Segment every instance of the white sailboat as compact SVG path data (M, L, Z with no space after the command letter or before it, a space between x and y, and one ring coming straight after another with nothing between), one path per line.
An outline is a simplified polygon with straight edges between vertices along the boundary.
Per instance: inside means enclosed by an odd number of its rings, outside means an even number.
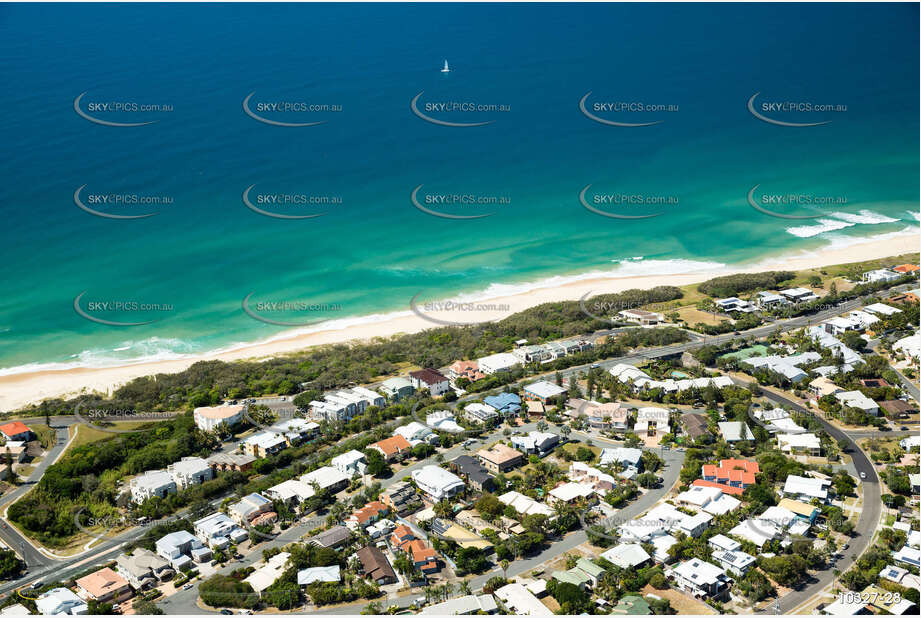
M446 73L450 72L448 61L445 58L443 67L441 70L442 73Z

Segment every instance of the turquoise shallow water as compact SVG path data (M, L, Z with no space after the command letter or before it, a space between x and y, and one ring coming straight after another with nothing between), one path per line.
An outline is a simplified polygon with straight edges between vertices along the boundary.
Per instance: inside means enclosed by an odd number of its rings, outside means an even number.
M549 277L628 268L634 273L695 268L695 264L739 264L918 227L917 6L856 4L819 6L331 5L1 6L0 66L8 84L4 121L2 284L0 304L0 372L16 372L32 366L98 365L200 352L277 335L285 329L252 319L241 310L241 299L325 303L325 311L263 313L281 321L333 319L405 310L415 293L430 298L482 293L494 284L524 287ZM757 183L765 193L844 197L818 220L768 218L748 206L745 194ZM643 220L612 219L591 213L578 202L579 191L592 182L592 192L668 198L665 215ZM410 192L421 183L426 193L508 197L508 205L435 208L450 214L496 213L478 220L449 220L424 214L410 203ZM757 91L761 101L806 101L848 106L845 112L770 112L789 122L833 121L809 129L774 126L754 118L745 103ZM74 191L85 184L81 199L116 193L168 196L172 203L157 207L93 205L104 213L159 212L146 219L118 220L92 216L74 205ZM260 216L245 207L240 196L252 184L261 195L336 196L342 204L263 206L278 213L328 213L318 218L291 221ZM302 102L341 106L341 111L263 114L278 121L326 120L321 126L290 128L262 124L242 113L242 100L255 91L254 102ZM592 121L579 112L578 101L591 90L591 102L639 102L679 106L677 111L598 113L630 122L665 121L646 128L611 127ZM464 122L494 120L487 126L463 128L432 125L411 114L410 100L422 90L422 102L472 102L509 108L486 113L430 113L434 117ZM171 104L171 112L93 112L111 121L157 120L156 124L128 128L97 125L74 113L74 98L86 91L81 110L101 101ZM147 326L119 327L91 322L74 311L74 298L83 293L81 308L99 300L168 304L170 311L89 311L91 316L119 322L157 320ZM654 207L621 206L609 212L649 214ZM439 73L444 57L454 66L450 74Z

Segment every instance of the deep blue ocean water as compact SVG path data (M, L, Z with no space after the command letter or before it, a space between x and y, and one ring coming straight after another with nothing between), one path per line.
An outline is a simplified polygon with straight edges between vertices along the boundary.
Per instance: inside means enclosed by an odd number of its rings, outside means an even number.
M716 264L742 264L918 227L918 6L901 4L733 5L340 5L105 5L0 5L0 75L4 76L3 156L0 327L0 372L22 371L25 366L99 365L205 351L273 336L286 329L252 319L241 310L241 299L316 302L328 308L309 312L309 321L403 311L416 293L432 299L527 287L538 281L590 272L669 272ZM764 216L746 204L746 193L759 183L761 192L845 197L821 218L801 221ZM664 207L620 206L610 212L666 215L635 221L593 215L579 203L579 192L590 182L594 192L675 199ZM448 214L495 213L483 219L455 220L429 216L411 205L410 192L421 184L430 193L508 197L508 204L432 207ZM324 217L284 221L247 210L240 196L252 184L256 193L341 197L334 205L263 205L273 213L325 213ZM167 196L171 204L93 207L109 214L159 213L152 217L127 221L94 216L75 206L74 191L85 184L81 199L110 194ZM590 91L592 102L639 102L677 107L677 111L599 112L604 118L630 122L664 121L651 127L612 127L592 121L579 111L579 100ZM783 127L757 120L745 105L757 91L760 102L811 102L847 107L829 112L765 111L787 122L831 121L816 127ZM329 111L261 114L281 122L326 121L317 126L291 128L261 123L243 113L242 101L254 91L252 104L278 102L330 105ZM491 112L430 112L431 117L458 122L494 121L486 126L459 128L428 123L412 114L409 102L422 91L420 101L499 105ZM119 327L93 323L73 310L79 294L83 309L96 300L168 304L161 312L87 311L112 322L158 320L147 326ZM105 102L171 105L161 112L88 110ZM115 122L158 121L141 127L103 127L76 114L73 100L85 91L79 107L94 117ZM271 313L280 321L302 321L308 313ZM439 72L446 58L453 71ZM800 214L814 211L776 206Z

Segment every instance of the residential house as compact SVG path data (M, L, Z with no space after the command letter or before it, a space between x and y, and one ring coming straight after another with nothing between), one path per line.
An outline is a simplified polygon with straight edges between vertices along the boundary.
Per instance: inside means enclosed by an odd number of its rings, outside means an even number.
M156 553L167 560L174 569L181 570L194 562L200 563L210 559L212 555L211 550L203 545L200 540L187 531L178 531L166 535L155 542Z
M454 474L436 465L427 465L418 470L414 470L411 474L413 480L422 491L435 501L451 497L463 491L465 487L464 481Z
M286 438L282 435L272 431L264 431L246 438L242 443L245 452L259 458L265 458L277 454L288 446Z
M830 480L817 478L804 477L793 475L789 475L786 479L781 494L785 497L808 502L815 498L823 502L827 501L829 488L831 484Z
M694 557L667 570L665 575L675 583L677 588L698 598L710 600L727 599L730 586L730 579L722 568Z
M525 515L542 514L548 517L554 516L555 513L553 509L529 497L515 491L511 491L499 496L499 500L504 504L511 506L521 515Z
M538 401L544 404L550 403L553 398L558 397L566 393L566 389L549 382L542 380L525 386L523 390L525 400Z
M756 482L755 475L760 472L759 464L754 461L731 458L720 460L719 465L706 464L701 467L701 475L703 480L744 489Z
M412 446L406 438L401 435L394 436L371 444L368 448L378 451L383 456L386 461L391 462L401 460L410 454Z
M877 269L869 271L863 273L862 277L862 281L868 283L888 282L897 280L903 275L900 273L894 272L888 269Z
M487 423L499 418L499 414L497 410L491 406L484 403L474 402L467 405L463 411L465 417L470 421L476 423Z
M523 585L519 583L510 583L494 591L494 595L502 604L505 609L503 613L511 615L550 616L555 613L545 605L530 591Z
M521 400L515 393L500 393L497 395L484 397L484 403L492 407L500 414L504 417L513 417L518 415L521 410Z
M134 594L127 580L110 568L106 567L74 581L78 589L78 596L88 601L92 600L101 603L118 603L129 598Z
M431 444L437 444L439 440L438 435L427 426L417 421L413 421L408 424L395 429L394 435L402 436L409 443L411 447L424 443Z
M471 487L477 491L491 491L495 485L493 478L477 459L468 455L461 455L450 462L452 469ZM516 453L519 457L521 455L513 449L509 449Z
M177 488L182 490L192 486L198 485L214 478L214 472L209 463L204 459L197 457L184 457L179 461L168 466L167 470L175 479Z
M810 525L814 523L821 510L810 504L787 498L782 498L778 504L779 507L786 509L794 514L800 519L809 523Z
M702 437L710 435L708 427L708 419L705 415L696 413L686 413L681 416L681 421L683 425L685 433L691 440L696 440Z
M389 508L380 501L373 501L354 511L345 522L347 527L353 530L360 528L364 528L386 516L389 512Z
M408 482L402 481L398 481L386 489L380 497L381 502L398 515L402 517L419 509L422 505L421 499L419 498L413 485Z
M336 525L309 538L306 542L319 547L328 548L336 548L344 544L350 540L352 532L344 526Z
M248 539L248 532L240 527L224 513L217 512L193 522L195 534L203 544L215 550L224 549L232 543L239 543Z
M217 406L205 406L194 408L193 416L196 426L203 431L213 431L223 424L229 428L241 423L244 419L247 408L247 404L228 404Z
M646 565L651 561L651 557L639 543L625 543L613 546L601 554L600 557L620 568L626 570L634 570Z
M380 585L396 583L397 579L395 572L384 554L377 548L373 546L367 546L357 551L356 555L359 559L364 577Z
M520 366L520 359L511 353L498 353L478 359L479 370L488 375L509 371L514 368Z
M731 443L742 442L746 442L754 440L754 436L751 430L745 422L718 422L718 428L725 441Z
M419 615L448 615L495 614L498 610L496 603L492 595L484 594L481 595L469 594L431 605L420 610Z
M150 550L143 548L135 548L130 555L121 553L116 559L116 572L127 580L134 589L140 590L155 586L160 582L170 579L175 573L167 560Z
M310 486L316 485L321 490L327 491L330 494L335 494L349 486L351 477L337 468L330 466L325 466L300 476L300 481Z
M267 497L273 500L278 500L286 503L290 505L297 505L316 495L316 491L312 485L296 479L289 479L268 489L264 492Z
M809 384L809 392L813 399L819 399L825 396L834 395L845 391L825 376L812 380Z
M254 592L260 595L280 578L286 571L290 556L290 552L281 552L274 555L267 560L246 577L243 581L251 586Z
M435 397L440 396L447 392L451 389L450 382L447 378L438 371L431 368L424 369L410 372L410 379L415 389L428 389L431 396Z
M664 409L655 407L645 407L637 409L637 418L634 428L634 433L639 436L654 437L661 436L670 432L669 419L669 411Z
M446 410L437 410L426 415L426 424L433 429L450 433L463 433L464 428L456 422L453 412Z
M536 454L541 457L552 451L559 443L559 439L558 435L547 432L532 431L524 436L511 436L511 441L514 447L527 454Z
M89 613L88 607L85 601L70 590L62 587L58 587L47 591L39 595L35 600L35 605L39 615L85 615Z
M779 291L778 294L790 302L797 304L817 300L819 297L810 290L805 288L798 287Z
M163 470L148 471L136 477L130 481L129 486L133 501L136 503L141 503L154 496L164 498L169 494L177 493L177 485L173 475Z
M2 434L6 441L23 442L28 442L34 439L34 434L29 427L20 421L13 421L0 426L0 434Z
M244 472L248 472L257 458L249 454L235 453L215 453L208 457L207 461L215 472L237 471Z
M777 434L779 448L785 453L817 456L821 456L821 441L814 433L803 433L799 434Z
M838 392L834 396L843 407L849 407L858 409L872 416L879 416L879 408L876 402L866 396L860 391L854 391Z
M252 524L257 521L270 518L264 517L269 514L275 515L272 509L272 502L263 496L257 493L251 493L227 508L231 519L239 525L244 526Z
M504 473L521 465L524 461L524 457L522 453L501 443L496 443L488 449L481 449L477 451L476 455L482 465L488 470L496 474Z
M759 309L770 309L787 304L787 299L782 295L767 291L762 291L757 293L755 302Z
M330 465L338 470L350 478L360 477L364 475L367 469L367 463L366 456L362 452L355 450L351 450L335 457L330 461Z
M411 381L402 377L394 377L383 381L379 384L378 388L380 392L393 401L399 401L412 395L416 391Z
M465 378L471 382L474 382L486 376L479 368L477 361L457 360L448 368L448 377L455 381L459 378Z
M664 317L661 313L657 313L639 309L630 309L626 310L622 310L617 314L628 322L632 322L644 326L652 326L662 322L664 322Z
M731 313L735 312L748 313L754 312L757 308L749 302L735 297L727 297L729 298L715 299L714 302L717 308L726 313Z
M741 577L753 566L756 561L755 557L739 550L717 550L712 553L712 559L723 569L737 576Z
M332 566L315 567L311 567L299 570L297 574L297 580L298 586L306 586L315 583L339 583L341 580L340 565L330 565Z

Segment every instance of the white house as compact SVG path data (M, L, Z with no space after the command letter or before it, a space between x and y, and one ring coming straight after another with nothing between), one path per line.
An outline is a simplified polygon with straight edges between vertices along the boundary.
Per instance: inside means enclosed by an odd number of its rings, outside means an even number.
M797 303L809 302L818 299L819 297L807 288L798 287L779 291L778 294L790 302Z
M190 533L184 530L171 533L156 541L155 546L156 552L170 563L176 570L180 570L184 567L191 565L193 561L199 563L211 559L211 550L203 545L201 541Z
M413 446L423 443L436 444L439 439L437 434L428 427L416 421L414 421L406 425L399 427L394 431L394 435L401 435Z
M494 407L484 403L474 402L467 405L464 409L464 415L470 422L487 422L495 419L499 417L497 410Z
M835 393L834 396L843 407L857 408L870 415L875 416L879 416L879 407L873 400L867 397L861 392L855 390Z
M893 281L899 279L902 275L887 269L878 269L869 271L863 273L861 281L870 283L885 282Z
M522 584L518 583L512 583L495 590L494 594L506 609L509 615L552 616L553 612Z
M247 408L246 404L240 404L232 405L228 404L219 406L209 407L206 406L195 408L193 415L196 426L205 431L213 431L222 424L231 427L239 423L243 420Z
M418 390L421 389L428 389L431 396L438 396L442 395L451 389L450 383L449 379L435 369L427 368L410 372L410 379L414 388Z
M39 615L85 615L89 613L88 607L85 601L81 599L73 592L66 588L59 587L45 592L40 595L36 598L35 603Z
M456 422L454 414L450 411L446 410L439 410L429 413L426 417L426 423L429 427L438 431L444 431L450 433L460 433L464 431L464 428Z
M344 474L351 478L364 475L367 468L367 462L364 454L356 450L351 450L333 458L330 463L334 467Z
M201 540L203 544L214 549L223 549L232 543L238 543L248 539L248 532L241 528L226 515L220 512L216 512L194 522L195 535Z
M789 475L786 479L781 493L785 497L796 499L804 502L808 502L813 498L817 498L824 502L828 500L828 489L831 484L830 480Z
M324 466L306 474L300 476L300 480L308 485L316 484L321 490L325 490L331 493L337 492L348 486L352 477L333 466Z
M718 550L713 552L712 559L723 569L737 576L743 576L752 566L756 560L754 556L738 550Z
M179 461L168 466L167 470L175 479L177 488L181 490L192 486L201 484L214 478L214 471L206 460L198 457L184 457Z
M519 514L524 515L542 514L550 517L555 514L553 509L527 496L515 491L511 491L498 497L500 502L514 508Z
M667 570L666 576L674 581L678 588L698 598L707 599L717 599L725 597L728 593L730 579L723 569L707 562L694 558Z
M521 363L518 357L510 353L498 353L478 359L478 366L480 371L488 375L508 371L516 367L520 366Z
M137 503L141 503L154 496L165 498L166 495L176 493L177 489L177 485L173 475L166 471L162 470L148 471L130 481L129 485L133 501Z
M265 495L273 500L279 500L291 504L299 504L317 494L312 485L296 479L289 479L264 491Z
M917 360L921 359L921 334L915 334L896 341L893 345L893 349L904 353L905 355Z
M875 314L887 316L891 316L902 312L902 310L882 303L873 303L863 308L864 311Z
M249 584L256 593L260 594L281 577L285 572L290 555L288 552L282 552L273 556L249 575L243 581Z
M821 455L821 443L819 439L815 434L811 433L789 434L783 433L777 435L779 448L785 453L792 454L806 454L816 456Z
M411 476L419 488L433 499L437 501L453 496L463 491L465 484L461 478L450 472L436 465L428 465L412 472Z
M634 569L642 565L651 559L650 555L643 549L642 545L635 543L627 543L617 545L600 554L600 557L623 569L629 570Z
M543 457L559 444L559 437L555 434L547 432L532 431L524 436L511 436L510 440L515 448L522 451L527 454L536 454Z

